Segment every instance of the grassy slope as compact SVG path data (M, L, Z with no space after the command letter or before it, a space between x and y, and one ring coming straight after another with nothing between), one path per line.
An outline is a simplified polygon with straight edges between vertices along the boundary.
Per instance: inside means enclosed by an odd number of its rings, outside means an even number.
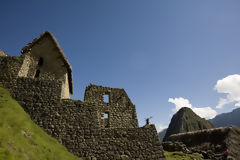
M207 160L202 158L204 157L200 154L196 153L191 154L187 154L180 152L170 152L164 151L164 153L166 157L167 160Z
M53 138L46 134L41 128L36 125L24 111L20 105L14 100L10 96L8 91L0 87L0 160L79 160L81 159L76 157L67 151L65 147L60 144Z

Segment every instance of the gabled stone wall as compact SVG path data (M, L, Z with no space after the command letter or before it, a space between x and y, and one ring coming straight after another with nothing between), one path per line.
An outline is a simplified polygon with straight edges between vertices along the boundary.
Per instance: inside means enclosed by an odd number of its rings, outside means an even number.
M62 99L61 95L62 89L62 81L58 80L27 77L19 77L19 72L24 62L24 56L18 57L0 57L0 85L8 89L14 99L16 99L30 116L33 121L41 127L49 134L56 138L61 143L67 147L67 149L76 155L85 159L104 160L120 159L157 160L161 160L165 159L161 145L154 125L139 128L135 106L134 106L124 90L120 89L91 85L86 88L84 101L68 99ZM108 94L109 98L109 102L104 102L103 95ZM108 119L104 118L104 113L108 113Z
M133 104L124 90L124 89L106 87L90 84L90 85L86 87L84 99L84 102L93 102L97 104L99 113L100 120L102 128L134 128L138 127L138 123L135 105L133 105ZM108 113L108 120L104 119L104 113ZM104 95L107 95L108 99L107 102L104 102ZM104 124L108 123L108 125Z
M46 62L50 63L45 54L45 58L41 57L40 58L33 55L29 52L30 53L26 53L20 57L24 58L23 59L23 61L17 76L19 77L23 77L34 78L44 80L58 80L63 82L62 84L61 97L64 98L70 98L69 87L68 76L66 68L58 61L56 60L52 60L54 61L53 66L49 66L49 64L45 64ZM56 73L53 72L54 68L57 70ZM51 70L49 69L48 71L48 68L51 68ZM41 64L39 64L40 62L41 60ZM56 67L57 65L59 68Z

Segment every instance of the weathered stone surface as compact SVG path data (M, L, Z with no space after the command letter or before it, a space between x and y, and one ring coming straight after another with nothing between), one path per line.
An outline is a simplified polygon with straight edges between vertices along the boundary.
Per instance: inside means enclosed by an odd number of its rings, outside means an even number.
M167 151L172 152L176 151L180 151L186 153L191 153L191 152L186 146L186 145L181 142L177 142L167 141L168 142L163 142L162 145L164 150Z
M161 160L165 158L161 144L158 138L157 132L154 125L150 125L147 127L138 127L138 121L135 107L123 89L104 87L91 84L87 87L85 92L84 101L79 100L63 99L62 91L67 89L62 86L66 86L65 81L58 77L52 72L45 71L42 77L34 78L33 74L37 69L35 60L28 56L32 53L26 53L20 57L0 56L0 86L8 88L13 98L16 99L30 116L34 122L44 129L46 132L54 137L70 151L76 155L85 159L93 160L110 159L118 159ZM107 102L104 102L104 95L108 95L109 98ZM35 48L35 53L40 54L36 49ZM107 113L107 117L103 116Z
M232 126L233 127L223 127L219 128L209 129L198 131L183 133L171 135L169 138L169 141L176 142L180 142L184 143L187 147L189 149L195 152L200 152L204 155L205 154L209 156L213 156L214 155L223 153L227 151L229 153L229 157L235 158L236 160L239 159L240 155L239 149L240 147L240 128Z
M93 85L94 84L90 84L90 85L86 87L84 99L84 102L88 102L97 104L98 105L99 115L101 118L100 123L103 128L106 126L110 128L134 128L138 127L138 123L136 111L135 107L124 90L124 89L106 87ZM108 95L109 97L109 101L108 103L104 102L104 95ZM109 115L108 122L104 118L104 113L108 113ZM107 126L106 123L108 123L109 124Z
M1 50L0 51L0 56L9 56Z

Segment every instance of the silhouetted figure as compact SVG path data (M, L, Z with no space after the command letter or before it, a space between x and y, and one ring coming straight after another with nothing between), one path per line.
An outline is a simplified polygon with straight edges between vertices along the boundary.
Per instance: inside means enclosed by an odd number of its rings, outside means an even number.
M146 121L146 125L149 125L150 123L150 119L153 117L150 117L145 119Z

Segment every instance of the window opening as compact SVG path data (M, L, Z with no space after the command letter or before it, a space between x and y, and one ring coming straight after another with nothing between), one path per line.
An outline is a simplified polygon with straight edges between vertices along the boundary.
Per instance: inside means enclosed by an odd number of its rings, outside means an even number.
M44 61L43 62L43 58L41 56L38 62L38 66L42 66Z
M109 128L109 114L110 113L106 112L104 114L104 126L105 128Z
M104 113L104 119L108 119L109 117L109 113L105 112L107 113Z
M38 78L40 74L40 70L37 70L35 76L35 78Z
M105 103L109 103L109 94L105 94L104 97L104 101Z

